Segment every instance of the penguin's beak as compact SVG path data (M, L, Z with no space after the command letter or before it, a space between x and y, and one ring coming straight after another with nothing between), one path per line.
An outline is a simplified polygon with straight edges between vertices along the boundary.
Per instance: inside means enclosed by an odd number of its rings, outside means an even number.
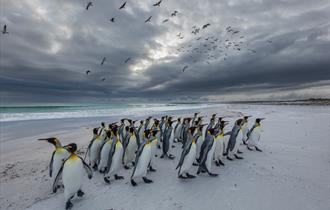
M267 118L260 118L260 121L265 119Z

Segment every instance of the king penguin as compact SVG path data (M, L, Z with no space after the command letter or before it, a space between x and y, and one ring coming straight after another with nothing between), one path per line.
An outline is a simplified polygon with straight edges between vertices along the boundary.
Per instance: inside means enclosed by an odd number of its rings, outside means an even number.
M163 138L162 147L163 153L160 158L164 158L165 156L169 158L170 159L174 159L174 156L171 154L169 154L169 151L173 143L173 130L172 123L176 121L171 121L171 119L169 119L166 124L165 129L163 133Z
M215 148L214 135L215 130L212 128L208 130L207 129L207 134L205 139L202 145L198 162L199 164L198 170L197 173L198 174L206 172L211 176L218 176L218 174L212 173L211 172L211 168L214 152Z
M125 148L123 157L124 167L125 169L129 169L129 164L131 164L134 166L135 153L136 153L138 147L137 138L133 127L130 127L129 129L128 136L126 141L124 141L126 145L124 145L124 149Z
M70 152L65 149L65 147L62 147L61 143L57 138L54 137L43 139L37 139L41 141L46 141L54 145L55 146L55 150L53 151L49 165L49 176L53 178L53 182L54 181L62 165L64 160L65 160L70 156ZM61 186L56 186L56 188L53 192L57 191L55 190Z
M180 141L180 133L182 125L181 122L181 118L178 118L177 121L177 123L174 128L174 141Z
M262 152L262 150L258 147L258 143L259 143L262 130L261 125L261 121L265 119L266 118L257 118L254 125L249 132L247 136L248 136L247 143L248 143L247 147L249 150L253 150L252 148L254 147L257 151Z
M177 170L179 167L178 176L180 178L184 178L182 179L189 178L194 178L196 177L190 174L189 175L189 171L192 166L196 156L196 144L194 136L193 138L193 134L195 131L196 127L190 127L188 131L187 140L186 144L182 151L181 155L180 160L176 168ZM187 176L182 176L185 174Z
M197 126L196 132L194 136L195 141L196 145L196 158L195 156L196 162L199 158L201 147L204 141L203 128L203 127L208 124L201 124ZM199 163L194 163L195 166L199 165L197 164Z
M221 121L218 126L218 129L216 134L215 135L215 143L216 145L214 155L214 160L216 165L218 166L222 165L224 166L223 160L224 146L225 146L224 137L225 136L224 127L229 123L225 121Z
M157 170L153 167L154 160L156 156L157 157L156 151L157 153L157 147L158 141L160 141L159 129L155 128L150 131L150 137L151 151L151 155L149 167L149 171L154 172Z
M93 173L90 167L85 163L83 159L76 154L75 153L77 149L77 145L74 143L72 143L64 147L70 152L70 156L62 163L61 168L57 174L55 181L54 179L53 187L53 191L56 191L57 187L56 187L61 176L62 174L62 178L64 186L64 192L66 204L66 209L69 209L73 207L71 200L74 196L76 193L78 197L82 197L85 193L81 190L83 179L82 181L83 169L85 169L88 175L88 178L91 179L93 175Z
M236 120L235 124L233 127L231 133L230 131L230 136L226 150L227 159L229 160L233 160L233 156L234 156L238 159L243 159L243 157L237 155L238 147L239 143L240 144L238 140L237 142L237 137L240 131L240 130L242 123L242 119L237 119L239 120Z
M108 155L107 160L107 164L103 173L104 173L104 181L109 184L110 184L110 176L114 175L114 176L116 180L120 179L124 179L124 177L122 176L117 175L117 171L118 171L122 163L123 151L123 147L121 141L120 141L118 132L117 127L113 127L112 130L112 134L113 134L110 151L106 154ZM103 149L104 147L102 148L101 157L102 155Z
M90 166L95 170L97 170L100 159L100 152L103 145L106 141L107 137L107 130L106 132L105 129L102 131L102 135L99 135L94 133L93 139L91 141L88 147L89 163ZM104 131L105 135L104 137L103 133ZM94 132L96 131L95 129Z
M253 117L251 116L244 116L243 118L243 122L241 123L243 123L241 127L242 135L242 140L243 144L245 144L246 146L247 135L249 131L248 118Z
M148 168L151 158L151 144L149 139L150 137L150 130L145 130L144 135L144 139L145 139L138 149L135 160L135 164L133 172L131 176L131 182L132 186L136 186L137 184L134 180L135 178L139 178L142 177L143 181L146 183L150 183L154 182L146 177Z

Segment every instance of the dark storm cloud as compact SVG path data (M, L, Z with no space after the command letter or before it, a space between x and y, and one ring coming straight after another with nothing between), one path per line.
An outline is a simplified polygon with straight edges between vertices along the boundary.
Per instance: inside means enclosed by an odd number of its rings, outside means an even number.
M2 98L1 103L12 102L79 102L124 100L216 100L223 99L244 100L252 98L261 99L273 99L291 97L300 98L310 96L329 96L330 79L329 44L329 2L324 0L310 1L306 0L276 1L266 0L194 1L186 0L182 1L168 0L162 2L161 7L152 7L153 1L128 1L126 9L118 10L123 1L94 0L94 6L86 12L85 7L88 1L46 1L36 0L22 1L14 0L1 3L0 23L8 25L9 34L1 35L0 85ZM243 41L240 47L241 51L225 48L225 39L236 42ZM212 24L197 35L191 34L192 26L200 27L207 23ZM229 26L240 32L234 36L224 30ZM218 42L211 44L207 37L219 38ZM176 17L169 17L174 10L180 11ZM153 16L150 23L143 23L149 16ZM107 58L104 65L100 65L103 56ZM178 32L184 37L181 41L177 36ZM110 22L111 17L115 17L115 23ZM182 72L184 65L188 65L186 71ZM86 70L92 71L89 75L85 74ZM123 62L131 56L127 64ZM168 22L162 23L168 17ZM195 39L201 37L200 42Z

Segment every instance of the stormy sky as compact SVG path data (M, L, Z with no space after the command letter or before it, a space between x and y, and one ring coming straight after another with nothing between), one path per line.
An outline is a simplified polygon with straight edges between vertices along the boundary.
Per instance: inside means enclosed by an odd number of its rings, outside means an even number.
M94 0L93 5L86 11L87 0L1 0L0 20L1 28L6 24L8 33L0 36L1 59L0 64L0 91L2 104L10 103L73 102L92 103L118 101L136 102L141 101L204 101L299 99L313 97L330 97L330 53L329 16L330 6L327 0L163 0L159 6L152 6L158 0L127 0L126 8L118 10L125 0ZM143 22L151 15L151 22ZM101 65L102 58L106 56L106 61ZM199 29L198 33L192 34L195 29ZM132 58L127 63L123 62L128 58ZM201 28L209 22L209 27ZM176 16L170 16L176 10ZM109 20L114 17L115 23ZM86 70L91 70L87 76Z

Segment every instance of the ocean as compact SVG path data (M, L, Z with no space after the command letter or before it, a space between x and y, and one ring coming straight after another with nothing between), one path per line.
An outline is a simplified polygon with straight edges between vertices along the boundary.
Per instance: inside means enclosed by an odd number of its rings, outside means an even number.
M209 104L205 103L201 104L176 104L171 104L100 104L78 105L60 105L56 104L44 105L15 106L4 106L0 107L0 122L24 121L29 120L56 119L78 118L95 117L127 116L132 115L151 115L155 113L178 110L195 109L200 109L210 107L219 106L215 104Z

